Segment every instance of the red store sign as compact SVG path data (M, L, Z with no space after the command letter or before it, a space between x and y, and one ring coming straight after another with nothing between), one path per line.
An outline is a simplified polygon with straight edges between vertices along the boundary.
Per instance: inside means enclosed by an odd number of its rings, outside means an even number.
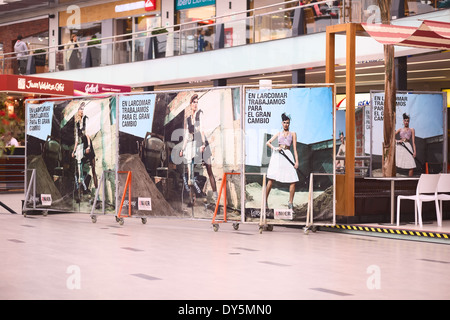
M103 84L96 83L80 82L73 82L73 94L76 96L82 96L99 94L106 93L110 93L112 94L126 92L130 92L132 87L126 86L122 86Z
M73 82L64 80L50 79L44 78L32 77L13 75L2 75L0 78L0 91L4 91L26 93L32 93L50 95L55 95L62 96L73 95Z
M156 9L156 0L145 0L145 5L144 7L146 11L155 11Z
M80 82L55 79L13 75L0 75L0 92L15 92L29 94L35 94L57 96L83 96L99 94L112 94L132 91L130 86L122 86L94 83Z

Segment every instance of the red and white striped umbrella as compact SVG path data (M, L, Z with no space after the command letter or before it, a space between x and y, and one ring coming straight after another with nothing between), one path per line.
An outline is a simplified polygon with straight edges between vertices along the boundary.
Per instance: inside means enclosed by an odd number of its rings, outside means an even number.
M367 33L374 39L383 44L388 44L405 46L440 49L450 49L450 23L426 20L418 27L401 26L381 24L371 24L363 23L361 24Z

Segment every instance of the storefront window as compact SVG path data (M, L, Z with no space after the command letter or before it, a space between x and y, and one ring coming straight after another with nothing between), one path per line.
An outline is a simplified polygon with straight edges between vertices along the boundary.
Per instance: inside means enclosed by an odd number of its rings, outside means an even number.
M64 51L59 53L59 55L57 58L57 68L60 70L69 70L79 68L81 67L81 65L83 51L85 55L87 51L84 51L74 48L75 45L70 42L74 35L76 35L76 42L81 44L76 45L82 48L90 43L80 43L80 42L88 41L92 40L95 44L98 39L102 37L101 22L95 22L91 23L82 24L79 29L64 27L61 28L61 43L64 47ZM74 62L74 58L76 55L77 62ZM100 60L96 63L100 65ZM76 49L74 50L66 50L68 49Z
M152 29L157 28L161 26L161 20L160 16L152 15L154 16L147 16L135 17L135 32L151 30Z
M161 19L160 15L150 15L148 16L130 17L123 19L116 19L115 23L117 36L124 35L116 38L115 57L115 63L122 63L145 60L150 46L147 30L148 31L161 27ZM134 36L130 35L134 33Z
M48 47L49 43L49 40L48 31L46 31L23 39L28 45L30 50L37 50L43 48Z
M280 0L248 0L247 4L248 6L248 10L255 9L257 9L257 10L256 14L260 14L274 11L277 9L286 9L284 8L292 7L298 5L298 3L292 3L291 0L285 0L285 2L291 2L284 5L282 5ZM274 4L278 4L281 6L274 7L270 7L262 9L258 9L272 5L276 5Z
M253 0L248 2L249 9L255 9L253 14L258 17L255 22L255 41L259 42L289 37L291 35L292 25L293 11L281 11L296 6L300 3L293 3L290 1L284 5L279 1L275 0ZM278 6L270 6L276 4Z
M65 44L70 42L70 38L72 34L76 34L78 42L83 41L91 40L94 35L97 38L101 38L102 35L101 24L99 21L94 23L90 23L84 24L78 29L69 28L65 27L61 29L61 44Z
M124 35L121 37L117 37L116 39L114 53L114 64L120 63L124 63L131 62L131 38L131 34L133 29L132 18L118 19L115 20L115 35Z
M181 29L181 37L182 53L190 53L198 51L204 51L212 49L212 45L214 41L215 32L214 27L208 25L215 23L214 18L216 14L216 10L215 5L179 10L176 15L177 24L182 24Z
M48 66L47 62L48 56L45 48L49 46L49 36L48 31L46 31L26 38L23 40L27 43L29 50L30 48L30 53L34 54L34 60L35 68L34 73L41 73L48 72Z
M142 33L137 34L134 41L134 61L140 61L144 60L145 54L148 47L149 43L147 39L148 35L146 31L152 30L161 26L161 20L160 16L153 15L151 16L143 16L134 18L134 32L138 32L142 31Z

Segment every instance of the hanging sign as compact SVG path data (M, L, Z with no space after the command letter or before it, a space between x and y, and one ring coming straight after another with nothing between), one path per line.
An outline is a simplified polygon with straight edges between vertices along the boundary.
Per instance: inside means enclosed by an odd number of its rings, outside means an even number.
M145 5L144 7L146 11L152 11L156 10L156 0L147 0L145 1Z
M152 11L156 10L156 0L147 0L143 1L138 1L124 4L116 5L115 8L115 12L123 12L137 10L144 8L146 12L147 11Z
M73 82L73 94L76 96L83 96L99 94L106 93L117 93L130 92L132 87L127 86L123 86L104 84L95 83L87 82Z
M44 94L64 96L65 95L73 95L73 82L64 80L37 77L31 76L9 75L0 75L0 86L2 91L8 91L30 93Z
M47 136L51 135L54 102L47 101L42 104L30 104L27 110L27 134L35 137L45 141Z
M152 128L153 116L156 94L145 94L143 95L120 96L119 101L119 110L120 118L119 127L120 131L140 137L145 137L146 133Z
M176 10L181 10L199 7L213 5L215 5L216 1L214 0L176 0Z

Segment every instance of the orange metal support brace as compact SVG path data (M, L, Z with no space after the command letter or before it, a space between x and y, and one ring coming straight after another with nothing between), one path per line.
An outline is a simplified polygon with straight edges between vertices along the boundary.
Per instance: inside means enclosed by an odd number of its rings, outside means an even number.
M229 172L223 174L223 177L219 191L215 209L212 221L212 223L216 223L227 222L226 210L227 206L226 184L226 179L227 175L237 175L241 173L235 172ZM223 221L216 221L216 216L220 205L220 201L222 192L224 193L224 217Z
M119 209L118 215L119 219L121 217L121 213L125 197L126 197L126 192L128 187L128 217L132 216L131 215L131 183L132 175L131 171L118 171L118 173L127 173L127 177L124 190L122 197L121 203Z

